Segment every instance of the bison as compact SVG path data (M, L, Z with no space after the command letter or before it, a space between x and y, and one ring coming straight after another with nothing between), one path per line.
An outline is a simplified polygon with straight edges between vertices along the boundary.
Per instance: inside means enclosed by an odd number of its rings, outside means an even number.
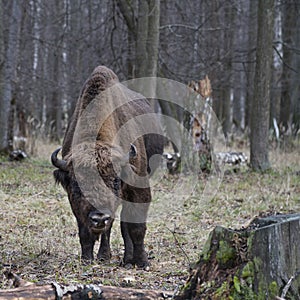
M125 266L135 265L142 268L149 266L148 258L144 248L144 239L146 231L146 222L147 212L151 199L149 177L157 166L157 162L152 164L150 158L154 155L162 155L164 139L161 133L159 123L148 100L141 95L130 90L120 83L116 74L108 68L103 66L98 66L92 73L84 85L76 105L74 113L68 125L63 141L62 148L54 151L51 156L52 164L57 168L54 172L54 179L66 190L70 204L78 225L82 256L83 260L92 261L94 257L93 253L95 241L100 238L100 245L97 255L98 260L109 260L111 256L110 247L110 234L117 207L122 201L122 208L120 218L121 231L125 247L123 262ZM58 154L61 149L62 158L58 158Z

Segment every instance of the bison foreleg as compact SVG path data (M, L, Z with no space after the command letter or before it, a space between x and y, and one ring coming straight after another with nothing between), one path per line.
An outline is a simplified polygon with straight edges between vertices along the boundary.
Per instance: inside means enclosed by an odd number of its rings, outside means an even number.
M113 222L111 222L109 226L109 228L107 228L106 232L104 232L101 236L101 242L97 256L98 259L102 261L105 261L110 260L111 256L110 245L110 237L112 225Z
M91 234L87 227L83 225L79 224L78 223L79 231L79 235L82 253L81 257L83 261L90 262L94 259L93 252L94 245L97 238L95 235Z

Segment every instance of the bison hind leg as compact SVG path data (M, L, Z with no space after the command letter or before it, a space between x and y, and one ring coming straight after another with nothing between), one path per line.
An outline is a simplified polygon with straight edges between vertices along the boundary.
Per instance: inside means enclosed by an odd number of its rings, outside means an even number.
M121 222L122 235L124 240L125 246L125 251L124 255L123 264L126 268L131 268L134 264L139 268L147 269L149 265L148 257L146 252L144 248L144 238L146 230L146 223L133 223Z
M129 230L132 240L134 249L133 250L133 264L134 264L139 268L141 268L146 269L149 265L148 256L145 250L144 245L144 239L146 231L146 224L144 223L129 223Z
M121 221L121 231L124 242L125 249L124 256L122 264L124 266L127 268L131 268L132 267L133 259L133 243L128 230L128 223Z
M150 188L139 188L127 186L127 190L123 190L123 195L126 201L123 201L122 205L121 218L121 225L122 235L124 242L125 246L124 261L125 266L130 264L135 265L140 268L148 269L149 263L147 254L145 250L144 244L144 240L146 232L146 223L148 208L151 201L151 197Z

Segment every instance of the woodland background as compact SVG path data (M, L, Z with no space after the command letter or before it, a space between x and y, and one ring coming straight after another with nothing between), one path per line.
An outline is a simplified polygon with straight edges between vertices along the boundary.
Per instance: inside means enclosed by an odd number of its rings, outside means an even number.
M254 78L257 58L258 25L259 15L265 18L267 11L258 7L260 2L272 6L267 16L273 20L273 30L264 34L271 35L271 46L273 55L263 59L269 60L271 67L270 99L264 112L269 124L271 134L277 125L280 131L276 139L283 140L285 136L299 136L300 116L300 0L275 0L269 1L239 0L138 0L1 0L0 8L0 152L12 150L14 137L36 138L41 137L58 142L62 137L68 121L72 113L82 85L96 65L102 64L112 68L122 81L137 77L154 76L165 77L184 83L209 76L213 90L213 108L222 124L225 136L229 137L238 133L248 136L251 116L251 109L254 92L257 88ZM34 144L31 144L29 151L34 153Z
M0 274L7 268L30 282L88 283L157 290L163 289L176 294L185 283L211 231L217 226L232 228L246 228L254 217L299 212L300 178L299 152L300 138L300 0L50 0L0 0L0 258ZM180 177L166 174L153 189L152 207L155 218L147 223L146 250L151 260L151 272L135 269L128 270L119 266L123 252L123 242L118 226L112 227L112 262L85 265L81 263L76 221L62 187L55 186L52 179L53 168L49 161L50 154L59 145L77 100L81 87L94 68L100 64L108 66L123 80L147 76L167 77L187 85L208 75L213 90L212 104L228 141L241 152L257 151L262 155L257 169L265 169L269 167L266 151L270 150L271 171L265 172L251 172L247 166L226 166L223 179L214 198L202 197L206 187L206 176L185 175ZM184 178L188 184L197 182L192 194L185 201L176 190L178 178ZM32 157L22 162L8 161L6 153L21 146ZM178 112L166 102L160 102L161 110L177 119ZM294 265L283 277L285 282L295 276ZM0 289L9 288L10 282L0 275ZM234 282L226 281L229 289L244 288ZM201 286L210 293L212 280ZM228 290L223 289L219 299L224 299ZM169 203L176 206L171 210Z

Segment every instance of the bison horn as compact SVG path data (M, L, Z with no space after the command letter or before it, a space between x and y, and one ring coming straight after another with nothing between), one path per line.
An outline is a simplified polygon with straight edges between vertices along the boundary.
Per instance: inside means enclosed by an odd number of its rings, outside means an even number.
M51 161L54 166L63 171L68 171L67 166L67 162L65 160L59 159L58 160L57 155L61 149L62 148L60 148L56 149L52 154L51 157Z

